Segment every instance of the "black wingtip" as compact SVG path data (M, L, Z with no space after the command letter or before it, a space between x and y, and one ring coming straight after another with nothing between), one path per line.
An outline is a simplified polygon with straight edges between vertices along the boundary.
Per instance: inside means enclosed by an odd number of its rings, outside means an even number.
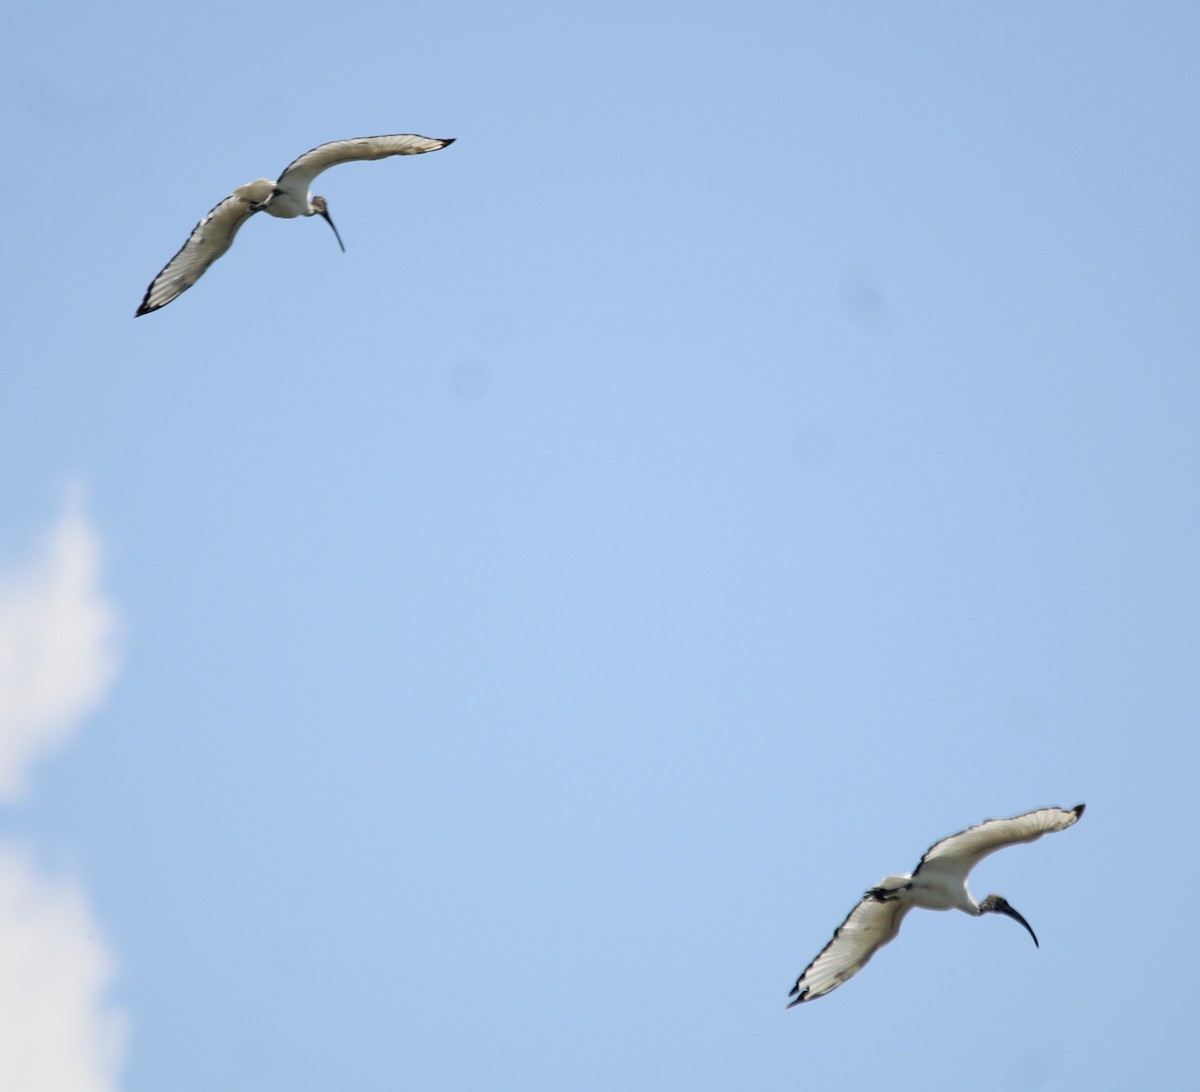
M442 146L443 148L455 142L457 138L437 138L442 141Z
M1085 810L1086 805L1084 803L1080 803L1072 809L1077 819L1082 816Z
M787 1004L786 1008L789 1009L798 1005L806 1001L809 990L806 988L802 993L793 1000ZM794 987L791 993L796 993L796 989Z
M150 298L154 285L153 281L147 289L134 317L140 317L161 308L164 304L149 305Z

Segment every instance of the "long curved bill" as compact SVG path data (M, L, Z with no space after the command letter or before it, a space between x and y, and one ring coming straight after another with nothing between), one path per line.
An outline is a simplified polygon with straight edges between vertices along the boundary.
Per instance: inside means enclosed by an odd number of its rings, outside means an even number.
M980 905L980 912L985 913L989 912L1002 914L1011 918L1016 921L1028 931L1036 946L1041 947L1032 928L1023 916L1012 907L1003 897L996 895L989 895Z
M326 208L317 211L326 221L333 231L341 249L344 254L345 248L339 234Z
M1041 947L1032 928L1022 915L1010 906L1006 906L1005 908L999 911L1019 923L1028 931L1036 946Z

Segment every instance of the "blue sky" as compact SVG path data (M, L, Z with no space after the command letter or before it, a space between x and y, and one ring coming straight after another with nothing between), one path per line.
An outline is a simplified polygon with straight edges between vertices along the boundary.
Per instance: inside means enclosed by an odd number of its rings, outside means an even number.
M1 1085L59 1090L877 1087L1055 1088L1181 1087L1190 1080L1197 951L1186 916L1200 892L1190 860L1197 744L1197 245L1200 229L1196 12L1190 5L633 5L229 5L26 5L10 20L3 51L5 393L0 403L0 973ZM929 843L982 818L1087 801L1074 830L991 858L974 876L974 893L1003 892L1037 929L1041 948L1001 919L913 913L900 939L836 994L787 1013L786 991L868 884L913 865ZM198 285L157 314L132 318L147 284L216 201L323 141L392 131L458 138L445 152L333 169L319 180L348 251L319 222L254 218Z

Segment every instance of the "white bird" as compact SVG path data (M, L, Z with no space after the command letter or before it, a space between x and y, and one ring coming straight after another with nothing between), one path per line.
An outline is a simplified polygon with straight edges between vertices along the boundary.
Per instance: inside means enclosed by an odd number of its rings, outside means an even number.
M1037 938L1027 921L1000 895L991 895L976 903L967 886L969 873L983 858L1007 846L1035 841L1044 834L1071 827L1085 811L1084 803L1069 810L1044 808L1006 819L991 819L939 841L929 848L910 875L889 876L867 891L824 948L798 978L790 993L789 1008L829 993L858 972L880 948L895 938L906 915L913 906L936 910L959 909L973 916L996 912L1011 917L1027 929L1038 947Z
M263 211L280 218L319 215L329 223L344 253L345 248L329 214L325 197L311 195L309 188L313 180L329 167L356 160L374 160L399 155L419 154L441 149L452 143L455 138L439 139L410 134L398 134L341 140L323 144L305 153L290 164L276 180L260 179L239 187L195 226L187 241L150 284L135 317L157 310L173 300L198 280L213 262L229 249L239 228L252 214Z

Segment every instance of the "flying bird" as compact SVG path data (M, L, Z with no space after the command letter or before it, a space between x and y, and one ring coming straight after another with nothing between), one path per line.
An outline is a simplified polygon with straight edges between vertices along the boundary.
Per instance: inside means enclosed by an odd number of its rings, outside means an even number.
M314 179L328 168L346 162L418 154L439 150L454 142L454 138L436 139L408 133L332 141L311 149L292 162L275 181L259 179L237 188L196 225L186 242L150 284L134 317L150 313L168 304L195 283L215 260L228 251L239 229L251 215L263 211L280 218L319 215L329 223L343 252L344 246L330 216L325 198L311 195L309 188Z
M976 903L967 886L968 874L983 858L1004 847L1033 841L1048 833L1064 830L1078 821L1086 807L1082 803L1071 809L1044 808L1006 819L991 819L933 844L910 875L888 876L867 892L835 932L829 943L800 975L790 992L789 1008L825 995L856 974L880 948L895 938L906 915L913 906L934 910L958 909L977 917L990 912L1007 915L1025 928L1039 947L1036 935L1027 921L1001 896L993 894Z

